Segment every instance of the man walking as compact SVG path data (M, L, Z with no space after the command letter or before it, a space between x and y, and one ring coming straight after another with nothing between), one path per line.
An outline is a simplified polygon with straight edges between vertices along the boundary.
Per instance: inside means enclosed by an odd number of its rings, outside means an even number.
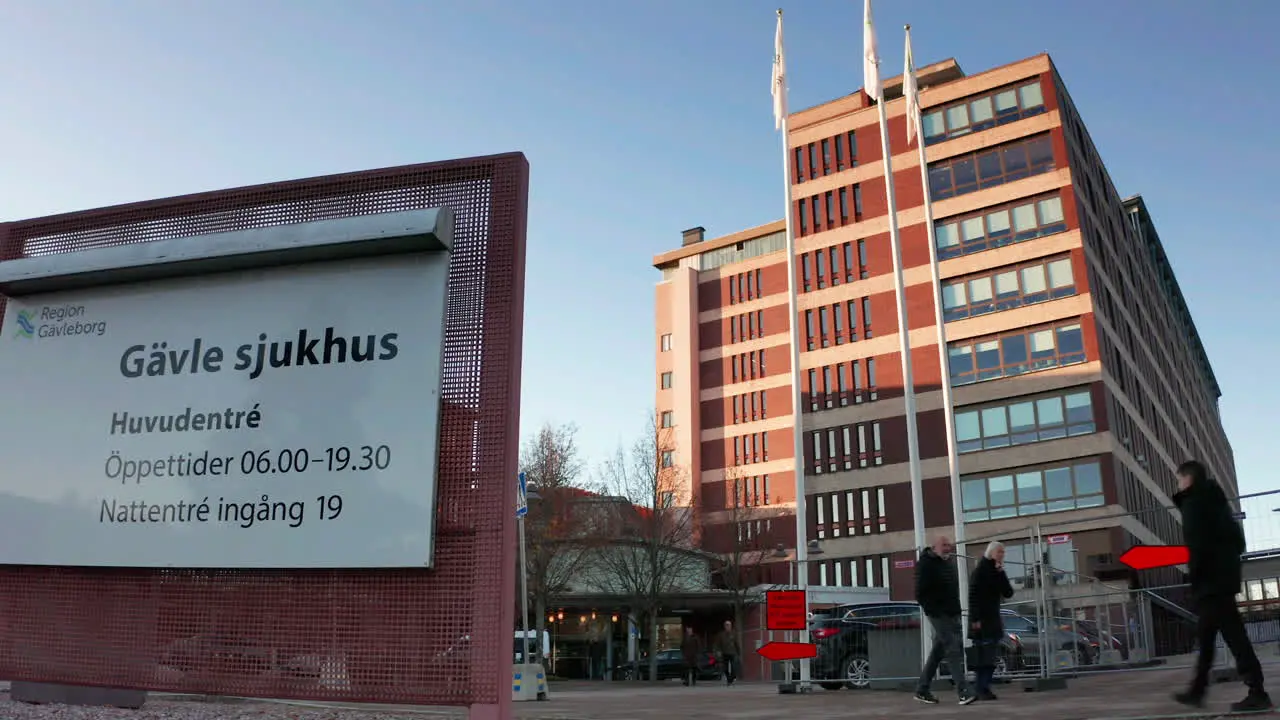
M739 645L731 621L725 620L724 629L717 638L714 645L715 651L719 656L722 664L725 679L728 686L732 686L736 679L736 663L739 656Z
M1175 700L1184 705L1199 707L1204 703L1219 632L1236 661L1237 670L1248 691L1247 698L1232 705L1232 712L1260 712L1272 709L1272 702L1265 690L1261 665L1249 639L1236 602L1242 583L1242 556L1246 550L1243 530L1234 517L1229 503L1222 488L1208 476L1205 467L1197 461L1187 461L1177 469L1179 488L1173 499L1181 514L1185 543L1189 552L1189 579L1198 615L1197 629L1199 652L1192 682L1188 690L1175 695Z
M683 674L683 685L688 686L696 686L699 670L699 663L703 651L701 642L695 634L692 627L685 627L685 636L681 645L682 658L684 663Z
M942 659L946 657L958 694L959 705L973 704L975 696L971 691L964 671L963 636L958 578L954 557L954 545L949 537L939 536L931 547L922 551L916 565L916 598L933 631L933 645L918 681L915 699L926 704L939 703L930 688Z

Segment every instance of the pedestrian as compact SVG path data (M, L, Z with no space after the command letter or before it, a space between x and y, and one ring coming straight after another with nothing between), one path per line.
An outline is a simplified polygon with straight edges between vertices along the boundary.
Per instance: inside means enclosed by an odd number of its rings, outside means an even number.
M685 636L681 645L681 649L684 666L682 679L685 686L696 686L699 670L699 664L703 651L701 640L696 636L692 627L685 627Z
M740 654L738 641L734 631L732 621L726 620L723 625L724 629L717 637L714 647L722 665L725 679L728 686L732 686L736 679L736 664Z
M916 598L933 632L933 645L918 680L915 699L926 704L938 704L938 699L931 693L931 686L942 659L946 657L957 692L960 706L971 704L975 699L964 672L963 631L958 576L954 554L954 545L949 537L939 536L931 547L922 550L916 565Z
M1178 467L1177 474L1179 489L1173 499L1181 514L1184 539L1189 555L1189 581L1198 616L1197 631L1199 650L1192 683L1187 690L1175 695L1176 702L1193 707L1202 707L1206 696L1219 632L1235 660L1238 674L1249 690L1246 698L1232 705L1232 712L1264 712L1274 707L1265 689L1262 667L1249 639L1236 602L1242 583L1242 556L1246 549L1245 537L1222 488L1208 476L1204 464L1189 460Z
M977 699L984 701L993 701L997 699L991 687L1004 633L1000 610L1003 601L1012 597L1014 592L1003 565L1005 546L999 542L990 542L971 576L969 594L970 636L974 643L975 655L975 682Z

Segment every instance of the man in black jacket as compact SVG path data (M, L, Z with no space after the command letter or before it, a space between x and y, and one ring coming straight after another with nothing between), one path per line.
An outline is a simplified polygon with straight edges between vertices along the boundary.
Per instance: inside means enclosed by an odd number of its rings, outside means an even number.
M1198 614L1198 636L1199 652L1193 680L1189 690L1174 696L1182 704L1198 707L1204 703L1219 632L1235 659L1239 676L1249 689L1248 696L1231 707L1236 712L1265 711L1273 707L1265 688L1261 665L1249 639L1236 603L1236 597L1242 585L1242 556L1246 550L1244 534L1221 487L1207 476L1206 468L1197 461L1187 461L1177 469L1179 488L1173 499L1181 513L1185 544L1189 552L1189 579Z
M959 697L959 704L967 705L975 701L975 695L971 692L964 670L964 654L958 574L954 557L954 545L949 538L939 536L932 547L923 549L916 564L916 598L933 631L933 645L918 681L915 700L929 704L936 704L939 700L930 692L930 687L945 654Z

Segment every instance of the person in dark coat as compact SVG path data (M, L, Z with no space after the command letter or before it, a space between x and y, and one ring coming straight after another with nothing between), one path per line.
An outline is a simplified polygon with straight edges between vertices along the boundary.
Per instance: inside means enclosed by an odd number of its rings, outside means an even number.
M1249 639L1236 602L1242 583L1242 556L1246 549L1243 529L1233 516L1233 511L1222 488L1208 476L1205 467L1197 461L1187 461L1177 469L1179 488L1173 499L1181 514L1184 538L1189 555L1189 580L1198 615L1197 629L1199 652L1192 682L1188 690L1174 696L1179 703L1195 707L1202 706L1206 695L1219 632L1236 661L1238 674L1248 688L1248 697L1232 706L1234 712L1260 712L1274 707L1264 687L1262 667Z
M703 652L702 644L699 638L695 635L692 627L686 627L681 647L683 663L683 685L688 686L695 686L698 678L699 666L699 661Z
M1001 542L991 542L971 575L970 586L970 636L975 646L975 684L978 699L988 701L997 699L991 688L1004 631L1001 615L1001 604L1013 596L1013 589L1004 569L1003 562L1006 550Z
M724 629L715 640L714 647L716 653L719 657L723 670L725 681L728 686L732 686L736 680L737 663L740 655L738 640L731 621L725 620Z
M954 545L949 537L939 536L931 548L923 549L916 563L916 598L932 629L933 645L918 680L915 699L926 704L935 704L939 701L929 690L943 657L947 658L961 706L972 703L976 697L970 690L964 671L962 612L959 589L959 578L954 557Z

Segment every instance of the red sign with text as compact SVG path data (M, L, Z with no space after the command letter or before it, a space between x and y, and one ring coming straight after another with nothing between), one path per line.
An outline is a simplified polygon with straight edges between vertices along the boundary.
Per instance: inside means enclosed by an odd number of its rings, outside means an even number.
M766 596L766 628L771 631L802 631L808 629L808 616L806 604L806 593L802 591L786 590L788 591L767 591Z

